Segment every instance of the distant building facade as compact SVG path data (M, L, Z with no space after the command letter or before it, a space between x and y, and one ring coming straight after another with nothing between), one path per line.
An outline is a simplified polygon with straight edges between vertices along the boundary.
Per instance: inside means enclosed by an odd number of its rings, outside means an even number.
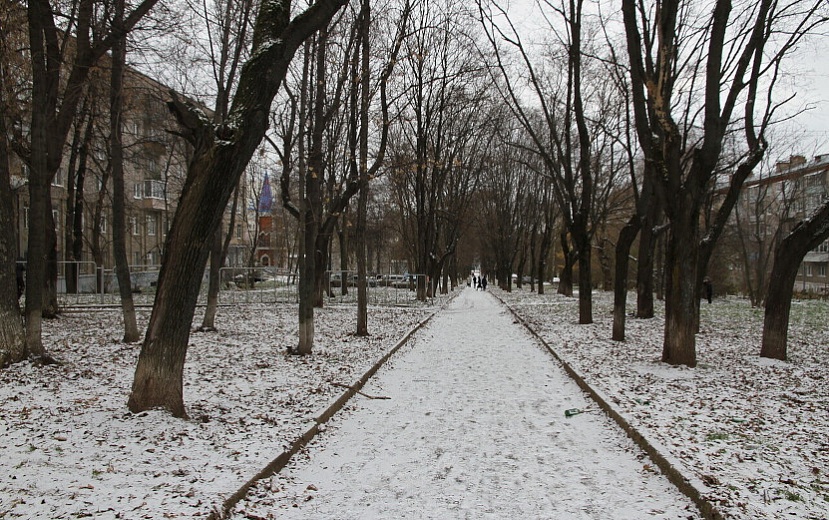
M190 145L176 134L177 123L167 108L168 88L133 70L128 70L125 77L123 131L127 258L132 273L148 272L147 276L133 277L138 286L151 283L161 264L166 238L180 197L192 151ZM67 265L78 262L77 276L91 278L99 268L111 272L114 268L112 232L112 179L110 174L108 88L104 82L105 74L99 74L90 84L84 113L80 114L68 141L61 166L52 183L51 192L52 215L56 231L59 280L59 290L66 287ZM28 250L28 167L16 157L12 157L11 167L19 258L26 259ZM246 231L246 216L243 208L236 217L237 228L233 231L225 266L243 265L249 254L251 240ZM226 233L230 215L226 214L223 225Z
M809 159L801 155L790 156L788 160L776 163L773 173L764 178L751 180L746 183L742 204L757 204L758 192L768 193L768 201L761 212L748 219L756 233L766 232L766 228L779 228L778 241L792 230L795 225L813 213L829 196L829 154L822 154ZM805 256L796 280L795 291L829 293L829 242L824 242ZM750 210L744 212L750 214Z

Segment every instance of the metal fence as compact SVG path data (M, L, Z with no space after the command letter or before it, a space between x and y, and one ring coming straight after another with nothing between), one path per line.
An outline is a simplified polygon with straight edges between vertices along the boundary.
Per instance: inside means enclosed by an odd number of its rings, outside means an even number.
M428 281L428 276L420 274L381 274L371 273L366 276L367 300L370 305L413 305L418 301L416 289L419 280ZM330 301L340 303L356 303L358 275L355 271L327 271L323 282L324 292ZM435 299L430 297L430 301Z
M220 286L219 305L254 304L289 304L298 302L298 273L290 270L261 266L257 267L229 267L220 269ZM58 281L58 305L63 308L90 306L120 306L120 297L115 270L99 268L94 262L75 262L76 266L68 266L73 262L60 262ZM367 296L369 305L418 305L417 284L422 278L424 285L429 283L425 274L371 274L367 276ZM357 304L357 274L353 271L329 271L324 274L323 287L324 295L327 304ZM154 300L159 271L157 266L132 267L130 277L135 306L151 306ZM208 285L207 273L205 273L199 297L199 304L206 304ZM426 304L439 303L446 295L426 299ZM74 284L67 284L67 275L75 276ZM75 287L73 292L66 291L69 286Z

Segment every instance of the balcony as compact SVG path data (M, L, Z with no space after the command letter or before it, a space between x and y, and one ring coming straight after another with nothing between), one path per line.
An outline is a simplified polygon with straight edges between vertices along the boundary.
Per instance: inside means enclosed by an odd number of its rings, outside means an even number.
M158 180L145 180L141 185L140 193L141 192L142 206L144 209L161 210L166 208L165 186L163 182Z

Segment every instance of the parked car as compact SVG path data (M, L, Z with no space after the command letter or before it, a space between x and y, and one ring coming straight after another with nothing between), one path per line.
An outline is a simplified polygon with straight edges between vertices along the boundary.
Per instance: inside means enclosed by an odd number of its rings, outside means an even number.
M402 275L391 275L397 277L392 281L391 286L397 288L410 288L414 286L416 276L406 273Z
M258 271L251 271L253 272L241 273L237 274L234 278L234 283L240 288L245 288L252 287L255 283L264 281L265 279L263 275Z

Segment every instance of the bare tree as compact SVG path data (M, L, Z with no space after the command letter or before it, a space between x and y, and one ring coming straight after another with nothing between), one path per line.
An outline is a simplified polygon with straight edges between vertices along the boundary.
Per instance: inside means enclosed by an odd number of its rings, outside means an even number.
M67 13L59 12L46 0L28 1L27 13L32 81L32 109L28 143L19 143L16 150L30 166L29 188L30 196L29 227L29 245L25 312L27 347L30 354L48 360L41 338L42 318L46 302L54 300L56 271L55 234L50 207L50 185L62 161L64 146L91 71L100 58L111 49L115 42L138 23L158 0L146 0L134 6L130 12L125 14L123 24L117 29L111 26L109 20L96 18L100 13L109 14L106 10L96 10L91 0L82 0L71 6ZM47 285L47 265L53 274L48 277L50 291L45 293L44 289Z
M481 171L485 147L491 140L493 134L483 132L495 119L491 109L488 88L483 81L482 69L464 33L466 18L456 5L439 4L420 4L415 17L417 25L404 45L403 59L400 65L403 95L398 100L400 126L396 126L391 171L396 200L403 211L401 229L414 270L418 275L416 288L418 299L423 300L434 293L443 268L454 253L465 212L473 197L475 185L473 172Z
M548 21L548 30L556 44L550 51L550 59L555 61L556 69L562 71L561 75L548 77L535 62L504 9L497 5L492 6L494 13L478 2L481 21L487 28L487 35L497 63L497 83L502 86L502 94L532 140L533 149L544 162L546 173L552 177L556 200L562 211L562 218L579 263L579 322L585 324L592 323L591 220L595 178L591 131L587 106L590 102L589 91L584 86L585 73L582 22L584 9L582 0L543 3L552 14ZM527 108L524 95L508 70L504 46L516 53L524 73L529 79L529 91L539 110L533 112ZM567 288L566 283L561 283L560 290ZM498 16L505 20L499 24Z
M657 195L662 203L669 222L666 262L666 316L662 360L671 364L696 365L695 333L697 329L699 288L711 253L746 178L762 158L766 148L764 134L779 103L771 95L781 61L797 42L821 21L817 11L826 8L825 3L797 1L783 4L770 0L733 6L729 0L717 0L703 25L695 17L705 17L690 1L647 4L624 0L622 6L627 40L636 130L646 161L652 164ZM708 231L703 235L700 229L701 208L710 183L720 176L727 176L728 191ZM723 143L730 131L743 133L744 152L731 163L722 157Z
M210 247L210 239L218 226L233 190L266 131L270 106L287 73L288 66L299 46L318 29L326 26L346 0L320 0L292 19L290 2L266 1L261 5L254 27L251 56L243 66L238 85L225 122L215 125L194 107L176 98L169 104L194 148L182 196L168 235L167 250L162 262L155 303L137 365L128 407L135 412L161 406L180 418L186 416L183 397L183 371L192 319Z
M20 254L17 243L18 231L14 214L15 200L15 191L12 185L11 164L11 151L8 138L12 126L22 119L22 111L14 102L18 99L25 86L21 71L24 57L17 50L25 46L21 43L25 40L25 13L15 5L6 3L0 9L0 24L4 29L3 37L0 41L0 368L25 359L28 354L26 347L24 328L19 306L16 282L16 261Z
M829 201L825 201L808 218L798 223L780 243L775 251L773 264L769 281L768 296L766 300L762 341L760 356L782 360L787 360L787 336L793 289L798 270L803 259L807 253L829 238Z
M219 124L227 118L230 101L241 64L250 43L249 35L255 11L252 0L218 0L211 5L202 3L201 17L205 25L208 46L206 50L210 57L212 76L216 89L216 95L213 116L214 123ZM207 303L200 330L215 330L215 318L218 307L218 298L221 284L220 269L224 264L231 237L234 231L238 194L238 189L234 194L229 224L226 230L218 226L211 244L209 268Z
M124 0L115 0L114 14L112 23L114 31L118 34L112 47L110 95L110 142L111 166L113 182L113 249L125 330L123 342L135 342L140 339L133 301L129 267L126 250L125 188L124 183L124 148L122 139L123 93L124 70L126 65L126 34L121 28L124 22Z
M747 182L744 192L734 211L734 226L740 248L739 254L742 261L744 285L752 306L761 306L765 303L771 266L775 250L782 238L784 222L789 221L793 203L798 194L795 184L776 179L767 164L763 164L760 174Z

